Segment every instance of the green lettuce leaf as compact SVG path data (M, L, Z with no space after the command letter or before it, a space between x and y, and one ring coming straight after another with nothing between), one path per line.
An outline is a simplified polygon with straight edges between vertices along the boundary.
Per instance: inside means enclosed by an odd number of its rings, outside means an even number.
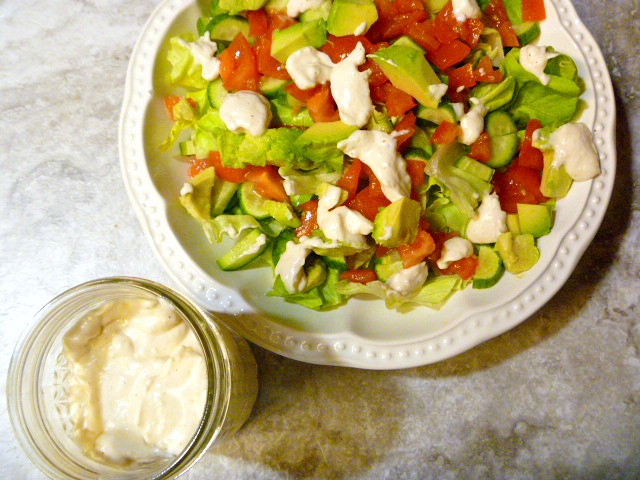
M199 90L207 87L209 82L202 77L202 67L196 63L190 49L183 42L194 41L193 35L182 39L179 37L172 37L169 42L169 49L167 54L167 58L171 66L168 76L169 84L186 88Z

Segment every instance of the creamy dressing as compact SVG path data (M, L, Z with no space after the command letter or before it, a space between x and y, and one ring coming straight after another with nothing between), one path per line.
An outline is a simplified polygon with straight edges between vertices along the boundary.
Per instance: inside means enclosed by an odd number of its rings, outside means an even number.
M194 58L194 62L202 67L202 76L205 80L212 81L219 77L220 61L215 55L218 49L217 44L210 39L210 34L207 30L199 39L194 42L187 42L181 39L179 39L182 45L190 50Z
M356 28L353 33L353 35L358 36L364 34L367 28L367 23L365 22L361 22Z
M469 100L472 105L471 109L465 114L464 114L460 120L461 133L460 138L461 143L468 145L470 145L476 141L484 129L484 116L487 114L488 110L486 106L476 98L473 97Z
M443 245L440 257L437 262L438 268L445 269L453 262L468 257L474 253L473 244L468 240L461 237L454 237L445 241Z
M426 262L423 262L400 271L392 275L387 279L386 284L389 288L395 292L405 296L416 291L424 284L429 272Z
M524 69L538 78L543 85L547 85L550 81L550 76L544 72L549 58L552 58L558 54L552 53L548 53L545 46L541 46L530 44L521 48L519 56L520 64Z
M289 241L286 245L285 250L280 257L275 269L275 274L280 276L286 290L292 293L303 291L307 283L307 278L304 269L305 260L312 250L311 246L307 245L303 242L297 243L293 241Z
M556 166L564 165L567 174L575 181L585 181L593 178L601 172L598 152L594 144L592 134L588 127L583 123L567 123L559 128L550 135L549 142L554 151L553 165Z
M466 229L466 236L472 243L484 244L496 242L500 234L507 231L506 219L508 215L501 208L498 196L494 193L484 196L480 205L477 210L475 215L469 222Z
M241 258L247 256L251 256L259 252L262 246L267 242L267 238L266 234L262 233L262 234L258 236L254 243L241 254L238 258Z
M394 135L377 130L356 130L345 140L338 142L337 147L346 154L353 158L357 158L370 167L380 182L382 191L387 198L392 202L404 197L409 197L411 192L411 180L406 169L406 162L397 151L397 141Z
M468 19L473 18L481 18L482 12L479 6L475 0L452 0L453 13L458 22L464 22Z
M158 457L170 457L179 454L197 431L206 401L208 387L206 367L201 347L189 326L169 304L159 300L128 299L111 301L86 316L65 335L64 350L71 373L68 398L75 421L75 433L79 443L89 454L115 463L146 462Z
M371 222L359 212L352 210L345 206L337 206L340 200L342 190L338 187L333 185L329 185L324 195L319 199L317 213L317 219L318 225L327 239L352 245L367 245L367 240L366 236L373 230L373 223Z
M180 192L180 196L184 196L189 194L193 194L194 190L194 188L192 184L188 182L185 182L181 188Z
M328 55L312 47L308 46L297 50L288 57L285 65L287 71L298 88L305 90L315 87L316 85L325 83L329 81L334 67L335 66Z
M359 72L358 67L366 61L366 53L363 44L359 42L353 51L332 69L330 80L331 93L336 103L341 120L346 124L361 127L367 124L373 108L368 82L371 71Z
M219 111L221 118L229 130L235 133L248 133L256 137L260 136L265 133L269 126L272 117L270 103L265 97L258 93L246 90L243 90L227 95L224 99Z
M428 90L430 94L437 103L439 103L441 99L446 93L448 89L448 85L443 83L438 84L432 84L428 86Z
M320 7L324 0L288 0L287 5L287 15L292 18L296 18L302 13L308 10Z

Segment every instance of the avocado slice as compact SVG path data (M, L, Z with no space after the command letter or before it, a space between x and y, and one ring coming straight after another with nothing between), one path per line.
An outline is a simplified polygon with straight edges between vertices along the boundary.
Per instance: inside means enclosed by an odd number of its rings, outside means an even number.
M303 144L307 142L318 143L336 143L349 137L352 133L358 129L356 126L349 125L339 120L332 122L319 122L312 125L301 134L296 141Z
M252 10L257 10L263 7L267 0L219 0L217 3L217 8L223 11L227 12L232 15L236 15L243 11Z
M437 108L439 101L429 90L429 86L442 83L440 79L424 56L424 50L408 37L403 37L388 47L379 50L369 56L377 63L395 87L413 96L421 104L427 107Z
M304 47L309 46L316 48L320 47L326 43L327 34L326 23L322 18L311 22L301 22L284 29L274 31L272 37L271 56L284 63L292 53Z
M409 198L403 197L381 210L374 219L374 224L372 232L372 238L379 244L388 247L395 247L400 245L412 243L415 239L418 229L421 212L421 208L420 203Z
M543 150L544 163L541 180L540 190L543 196L554 198L561 198L566 196L573 182L572 178L568 174L565 169L564 165L556 166L553 161L555 155L553 150Z
M327 29L329 33L336 36L357 35L364 35L378 18L377 8L373 0L334 0L327 21Z
M553 219L552 210L545 205L539 204L519 204L517 206L519 229L521 234L530 234L537 238L548 234L551 230Z
M534 237L530 234L522 234L514 235L510 232L505 232L498 237L495 248L502 258L506 269L513 274L523 273L533 267L539 259L540 253L536 246Z

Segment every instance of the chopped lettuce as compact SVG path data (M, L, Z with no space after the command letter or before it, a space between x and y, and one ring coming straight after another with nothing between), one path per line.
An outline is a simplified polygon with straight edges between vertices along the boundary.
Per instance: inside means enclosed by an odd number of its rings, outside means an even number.
M167 58L171 66L168 77L169 84L185 88L194 89L202 89L206 88L209 82L202 77L202 67L194 62L194 57L185 42L196 40L192 35L184 38L174 37L170 39Z
M433 155L427 163L425 170L427 174L433 177L445 187L448 191L448 195L458 208L468 217L472 217L481 197L490 192L492 188L491 184L480 179L466 172L455 166L455 162L464 154L464 148L460 143L454 142L453 143L439 146Z

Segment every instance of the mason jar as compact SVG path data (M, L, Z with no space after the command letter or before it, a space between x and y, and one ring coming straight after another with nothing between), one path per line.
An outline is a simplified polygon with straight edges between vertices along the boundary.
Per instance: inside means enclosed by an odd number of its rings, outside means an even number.
M51 478L68 479L91 479L106 478L129 479L163 479L174 478L189 469L213 444L237 431L249 416L257 395L258 388L256 363L247 343L211 315L177 292L157 283L143 279L124 277L111 277L88 282L72 288L56 297L39 311L19 339L9 366L7 389L8 408L15 435L27 455L38 468ZM202 350L206 373L206 399L198 426L191 439L179 454L173 457L160 456L150 461L118 464L88 455L74 434L73 408L69 400L69 384L72 374L68 360L63 351L63 341L68 332L88 315L113 301L138 300L155 300L165 302L189 326Z

